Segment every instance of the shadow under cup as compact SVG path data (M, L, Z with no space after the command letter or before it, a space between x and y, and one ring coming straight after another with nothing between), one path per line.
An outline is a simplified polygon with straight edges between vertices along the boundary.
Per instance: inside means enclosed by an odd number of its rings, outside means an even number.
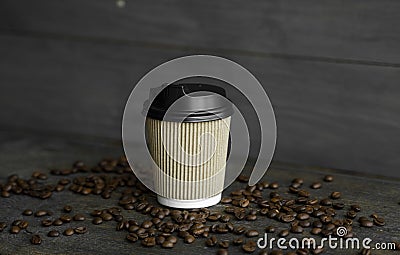
M205 84L173 84L166 87L156 96L147 113L145 126L147 146L155 164L153 176L155 190L158 195L158 201L164 205L177 208L199 208L206 207L216 204L220 201L224 185L231 116L233 112L233 108L230 102L226 98L225 90L219 87Z

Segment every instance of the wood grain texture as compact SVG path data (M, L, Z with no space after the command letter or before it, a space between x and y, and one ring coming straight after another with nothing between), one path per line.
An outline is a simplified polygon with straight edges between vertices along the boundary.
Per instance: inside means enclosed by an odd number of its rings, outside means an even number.
M221 1L198 1L194 0L152 1L145 0L127 1L126 8L117 8L113 0L60 1L48 0L34 1L24 0L16 1L9 0L0 2L0 29L5 30L49 32L69 36L79 36L127 42L143 42L162 48L186 47L193 48L230 49L239 54L273 57L306 58L310 57L315 60L328 61L360 61L367 64L371 61L377 64L400 64L400 38L399 17L400 2L395 0L349 0L331 1L325 0L289 1L266 1L260 0L248 2L227 0Z
M54 195L48 200L35 199L24 196L12 196L8 198L0 198L0 221L5 221L9 224L16 219L25 219L30 222L29 231L41 235L44 240L40 246L34 246L29 243L30 234L24 231L17 235L8 234L8 228L0 233L0 253L5 255L12 254L165 254L186 254L189 249L191 254L216 254L216 248L205 248L204 239L199 239L193 245L188 245L179 240L175 248L171 250L167 250L159 248L144 248L138 243L132 244L125 240L126 231L115 232L115 222L106 222L97 226L91 224L89 213L94 209L117 206L118 194L114 194L111 199L103 199L98 196L91 195L87 196L76 195L66 191ZM332 174L336 177L334 183L324 183L322 189L310 192L317 198L324 198L333 191L339 190L343 193L341 201L347 205L357 203L361 205L363 211L358 214L368 216L374 212L386 218L386 226L369 229L361 228L355 223L353 230L359 238L370 237L374 243L400 241L398 210L400 179L374 178L368 175L350 175L345 172L331 169L304 167L296 167L276 162L262 179L268 182L278 181L282 186L276 191L281 193L286 192L287 186L293 178L304 177L306 187L313 182L320 180L326 174ZM122 152L121 146L105 140L82 137L78 139L44 135L29 135L15 131L13 132L0 132L0 182L2 183L8 175L17 174L24 178L28 178L33 170L47 171L47 169L57 167L61 168L70 166L76 159L81 159L91 166L103 157L118 157ZM40 226L40 219L32 216L22 216L21 212L27 208L34 210L51 208L54 214L52 217L60 217L64 204L70 204L73 208L72 216L76 213L82 213L88 218L83 222L73 222L62 226L45 228ZM55 238L46 237L47 232L51 229L64 230L68 226L88 226L89 232L83 235L75 235L70 237L62 236ZM279 230L283 229L288 226L263 216L259 216L259 220L255 222L243 221L239 223L263 233L266 226L273 225ZM144 215L133 211L122 210L123 215L127 218L142 221L148 217ZM236 182L227 189L225 194L245 186ZM239 247L230 245L229 254L242 254ZM393 251L373 251L376 255L393 254ZM334 250L328 250L324 255L341 254ZM217 211L223 210L224 206L218 205L210 209ZM51 176L48 181L55 182L61 177ZM290 237L302 238L306 236L290 234ZM347 251L343 254L356 254L356 251ZM156 203L154 197L150 197L150 202ZM266 190L263 195L268 196L270 191ZM234 237L228 234L225 238L230 239Z
M398 155L400 119L399 111L400 107L398 82L400 78L400 69L394 68L299 61L230 56L227 57L238 62L253 72L267 90L275 110L278 129L278 141L275 159L307 165L313 164L394 176L400 176L398 169L400 162ZM60 40L4 36L0 36L0 91L0 123L11 128L31 129L116 138L120 139L121 122L124 104L134 84L149 70L162 62L182 55L195 53L190 51L164 50L90 42L72 42Z

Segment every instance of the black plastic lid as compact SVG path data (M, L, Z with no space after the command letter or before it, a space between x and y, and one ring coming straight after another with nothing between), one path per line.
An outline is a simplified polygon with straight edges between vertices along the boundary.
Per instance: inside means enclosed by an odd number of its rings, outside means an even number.
M223 88L216 86L204 84L172 84L170 85L154 89L149 93L154 95L156 91L162 89L162 90L155 98L150 107L148 107L149 101L145 102L143 113L146 114L146 109L149 108L146 116L155 119L176 122L200 122L221 119L225 118L233 114L233 108L231 102L226 99L226 93Z

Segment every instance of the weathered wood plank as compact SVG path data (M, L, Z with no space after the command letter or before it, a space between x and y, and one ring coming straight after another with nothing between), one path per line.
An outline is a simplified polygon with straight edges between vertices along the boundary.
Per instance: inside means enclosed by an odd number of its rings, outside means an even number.
M399 17L400 2L393 0L378 1L374 0L359 0L321 1L317 0L297 1L253 1L249 3L241 1L197 1L193 0L187 1L176 0L170 1L127 1L126 8L117 8L114 0L61 1L47 0L37 1L22 0L18 1L1 1L0 6L0 29L38 31L93 37L113 38L117 40L123 40L197 47L235 49L245 54L270 53L284 54L280 57L295 55L299 57L308 56L340 58L394 63L400 64L400 38Z
M278 131L278 141L275 159L282 161L298 163L305 165L318 165L398 176L400 138L398 132L400 125L400 102L398 98L400 73L400 69L354 65L346 65L245 57L225 56L238 62L251 70L266 88L276 112ZM125 102L135 82L150 69L166 60L194 52L171 51L87 42L76 43L53 40L47 40L2 36L0 40L0 91L0 123L4 126L36 129L107 137L120 138L121 120Z
M216 248L205 248L204 239L197 240L193 245L184 244L181 239L173 250L167 250L159 248L144 248L138 243L132 244L125 240L126 231L115 232L115 222L106 222L101 225L95 226L90 223L89 212L94 209L117 206L118 194L107 200L93 195L86 196L76 195L66 191L54 195L49 199L44 201L23 196L0 197L0 221L5 221L9 224L16 219L27 219L30 223L29 231L40 234L44 240L40 246L34 246L29 243L30 234L24 231L17 235L8 234L8 228L0 233L0 253L5 255L12 254L144 254L187 254L189 248L191 254L215 254ZM342 191L343 197L340 201L348 205L356 202L361 205L363 211L358 214L367 216L374 212L385 217L387 225L370 229L360 228L355 222L353 230L359 238L370 237L374 242L391 242L400 240L398 208L400 184L399 179L377 178L372 178L367 175L349 175L342 171L328 169L301 167L292 167L285 164L274 164L263 179L269 182L277 181L282 185L277 191L283 194L287 190L287 186L294 177L304 177L306 187L313 182L319 180L326 174L332 174L336 177L334 183L324 183L323 189L311 191L314 197L325 198L331 191L338 190ZM43 171L50 168L59 167L69 167L76 159L80 159L91 165L103 157L118 157L122 152L120 145L111 143L107 140L78 138L78 139L52 136L28 135L24 133L15 132L0 132L0 182L4 182L7 175L16 174L24 178L28 178L33 170L39 169ZM88 217L84 222L74 222L57 227L44 228L40 226L40 219L30 216L22 216L21 212L27 208L34 210L51 208L54 214L52 217L58 217L62 214L62 208L67 203L74 208L72 215L76 213L82 213ZM89 231L83 235L75 235L71 237L62 236L55 238L46 237L46 233L51 229L64 230L68 226L88 225ZM264 228L269 225L274 225L278 230L285 229L287 225L268 218L261 215L256 223L243 221L239 223L264 233ZM129 219L144 220L147 216L137 212L123 210L123 215ZM356 251L342 250L328 250L325 254L356 254ZM240 248L232 245L229 249L229 254L241 254ZM244 186L244 184L235 183L226 190L226 194L233 190ZM374 254L395 254L391 251L374 251ZM51 176L48 182L56 182L60 177ZM216 205L211 210L223 210L223 205ZM288 237L295 237L300 238L305 236L292 234ZM231 239L235 236L226 235L225 238ZM268 190L263 192L265 197L269 194ZM156 203L154 199L150 199L151 203ZM269 237L276 237L274 233Z

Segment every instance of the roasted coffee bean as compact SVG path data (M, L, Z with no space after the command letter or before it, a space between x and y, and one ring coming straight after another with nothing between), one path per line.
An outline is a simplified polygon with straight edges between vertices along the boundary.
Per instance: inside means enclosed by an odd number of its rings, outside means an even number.
M246 231L245 235L248 237L255 237L259 235L259 232L255 230L250 230Z
M236 234L242 234L246 231L246 227L242 226L238 226L234 228L233 233Z
M129 233L126 237L127 240L131 242L135 242L139 239L137 234L135 233Z
M360 220L360 224L362 227L371 228L373 226L374 222L369 220L362 220L361 222Z
M216 245L218 241L216 237L215 236L211 236L209 239L208 237L205 243L207 246L211 247Z
M1 192L1 196L5 198L11 197L10 196L10 192L4 190Z
M351 210L355 211L356 212L360 212L361 211L361 207L358 205L351 205Z
M291 227L290 232L295 233L302 233L304 231L302 227L298 225L295 225Z
M174 247L174 243L168 241L164 241L162 244L162 248L173 248Z
M207 218L207 220L212 221L217 221L221 218L221 214L219 213L212 213L214 214L210 214Z
M296 218L300 220L306 220L310 218L310 215L306 213L302 213L298 214Z
M70 228L68 228L64 230L63 234L66 236L70 236L74 234L74 229Z
M249 177L245 175L241 175L243 174L239 175L237 178L237 181L244 183L247 183L249 179Z
M371 255L372 254L370 249L363 248L360 254L361 255Z
M10 229L10 233L13 234L17 234L21 231L20 227L16 226L12 226Z
M234 239L233 242L234 245L240 245L244 243L244 239L241 237Z
M48 215L48 212L44 210L40 210L36 212L35 215L37 217L42 217Z
M289 235L289 230L285 229L281 231L280 230L279 235L281 237L285 237Z
M156 237L156 244L160 245L164 242L166 238L163 236L160 235Z
M190 244L194 242L195 241L195 237L189 234L190 235L185 236L184 238L184 242Z
M103 212L99 210L95 210L91 212L90 215L96 217L96 216L100 216L102 213Z
M341 193L339 192L332 192L330 196L332 199L339 199L341 197Z
M41 222L42 226L47 227L51 226L53 223L53 221L49 219L45 219L47 220L44 220Z
M33 213L33 211L29 209L25 209L27 210L24 210L22 214L26 216L31 216Z
M67 223L68 223L72 221L72 217L68 215L63 215L59 218L62 222Z
M374 217L373 221L375 225L380 226L384 226L385 224L385 220L383 218L379 217L375 218Z
M74 221L84 221L85 220L85 216L82 214L76 214L73 218Z
M235 208L231 206L227 206L226 208L225 206L224 212L231 214L233 214L235 212Z
M355 211L351 210L347 212L346 217L348 217L348 218L352 219L356 218L357 214Z
M29 225L29 222L24 220L21 220L21 221L18 226L22 229L26 229Z
M246 217L246 213L243 211L236 211L235 214L236 219L241 220L242 220Z
M171 235L172 236L167 237L166 240L166 241L171 242L174 244L176 244L178 240L176 237Z
M33 235L30 240L33 245L40 245L42 241L41 237L38 235Z
M153 225L152 221L147 220L143 222L141 226L142 226L142 228L148 229L149 228L153 226Z
M301 221L299 222L299 226L304 227L302 228L307 228L311 226L311 222L307 220L303 221Z
M222 222L226 223L230 221L230 216L228 215L222 215L220 219L218 219Z
M68 213L72 211L72 206L68 205L65 205L63 208L64 212Z
M95 217L92 221L93 224L98 225L102 223L103 222L102 218L98 217Z
M269 188L272 189L278 189L279 188L279 184L277 182L273 182L269 184Z
M335 178L331 175L326 175L323 180L326 182L332 182L334 179Z
M101 220L108 221L109 221L113 219L113 216L109 213L105 213L107 212L103 213L99 216L103 219Z
M331 231L329 230L333 230L337 227L332 223L328 223L325 227L326 230Z
M289 223L295 220L295 217L293 215L285 214L284 216L283 214L281 218L280 216L280 220L285 223Z
M228 255L228 251L225 249L220 249L217 251L217 255Z
M327 198L320 200L320 204L324 206L331 206L332 205L332 201Z
M296 252L298 255L307 255L308 254L308 250L301 248L302 249L297 249Z
M259 250L261 251L257 254L260 255L268 255L268 252L265 250Z
M75 233L78 234L82 234L86 233L88 229L86 228L88 227L81 226L80 227L76 227L74 230Z
M275 231L275 227L271 226L267 226L265 230L267 233L274 233Z
M221 248L227 249L229 246L229 241L222 241L218 243L218 246Z
M298 196L308 198L310 196L310 192L309 192L305 190L299 190L297 194Z
M0 222L0 232L2 232L7 226L8 225L4 222Z
M319 235L321 233L322 229L320 228L315 227L309 232L314 235Z
M52 237L57 237L61 234L56 230L52 230L48 232L47 236Z
M318 246L318 248L311 250L311 253L315 255L321 254L325 251L324 250L323 248L319 248Z
M221 203L223 204L227 204L232 202L232 198L230 197L225 197L221 199Z
M141 244L145 247L152 247L156 245L156 242L155 237L148 237L144 238L141 242Z
M248 221L253 221L257 220L257 216L252 214L248 215L244 218Z
M322 186L323 185L319 182L316 182L312 183L310 187L313 189L320 189Z
M334 209L336 209L340 210L344 208L346 206L342 203L333 203L332 205Z
M242 250L247 253L252 253L256 250L257 244L253 241L248 241L242 245Z
M54 220L52 224L55 226L59 226L63 224L63 221L59 219L55 219L57 220Z

